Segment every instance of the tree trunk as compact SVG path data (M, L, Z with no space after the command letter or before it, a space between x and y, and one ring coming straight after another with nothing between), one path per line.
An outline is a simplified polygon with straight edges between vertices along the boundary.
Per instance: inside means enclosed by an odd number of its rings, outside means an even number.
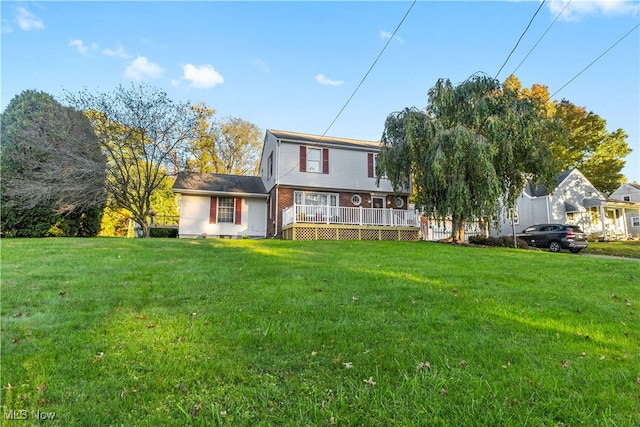
M464 243L464 220L456 216L453 216L452 223L452 243Z

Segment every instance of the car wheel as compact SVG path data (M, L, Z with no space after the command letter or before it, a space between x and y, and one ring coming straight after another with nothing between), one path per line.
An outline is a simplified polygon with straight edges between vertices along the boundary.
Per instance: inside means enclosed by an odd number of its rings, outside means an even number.
M561 246L559 242L557 241L551 241L549 244L549 250L552 252L560 252L561 248Z
M579 248L573 248L575 249L570 249L571 252L575 254L579 253L581 250L581 248L577 249Z

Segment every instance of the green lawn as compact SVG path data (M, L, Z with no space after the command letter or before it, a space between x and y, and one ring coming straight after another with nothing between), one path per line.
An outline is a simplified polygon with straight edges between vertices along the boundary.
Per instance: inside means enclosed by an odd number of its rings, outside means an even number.
M585 254L591 254L611 256L619 256L631 258L640 258L640 240L629 240L625 241L599 242L589 242L587 248L582 252Z
M464 247L424 242L311 242L231 240L125 239L2 239L1 368L3 426L19 425L8 417L28 416L27 425L37 424L36 415L54 417L46 425L74 426L191 425L358 425L573 426L577 425L636 426L640 423L640 261L600 258L542 251Z

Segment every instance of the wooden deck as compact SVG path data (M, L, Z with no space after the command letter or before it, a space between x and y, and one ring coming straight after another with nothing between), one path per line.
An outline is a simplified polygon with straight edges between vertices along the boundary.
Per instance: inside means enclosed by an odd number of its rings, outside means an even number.
M282 231L282 238L288 240L385 240L408 241L415 241L419 240L419 227L393 226L377 226L357 225L335 224L313 223L294 223L283 226Z

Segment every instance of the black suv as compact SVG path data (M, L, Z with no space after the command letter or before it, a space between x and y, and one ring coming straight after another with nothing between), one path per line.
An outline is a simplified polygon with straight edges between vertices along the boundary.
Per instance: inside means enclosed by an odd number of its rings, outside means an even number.
M538 224L527 228L521 233L516 236L526 242L530 246L542 248L547 248L552 252L558 252L562 249L568 249L573 253L577 253L588 246L586 236L579 227L575 225L555 224Z

